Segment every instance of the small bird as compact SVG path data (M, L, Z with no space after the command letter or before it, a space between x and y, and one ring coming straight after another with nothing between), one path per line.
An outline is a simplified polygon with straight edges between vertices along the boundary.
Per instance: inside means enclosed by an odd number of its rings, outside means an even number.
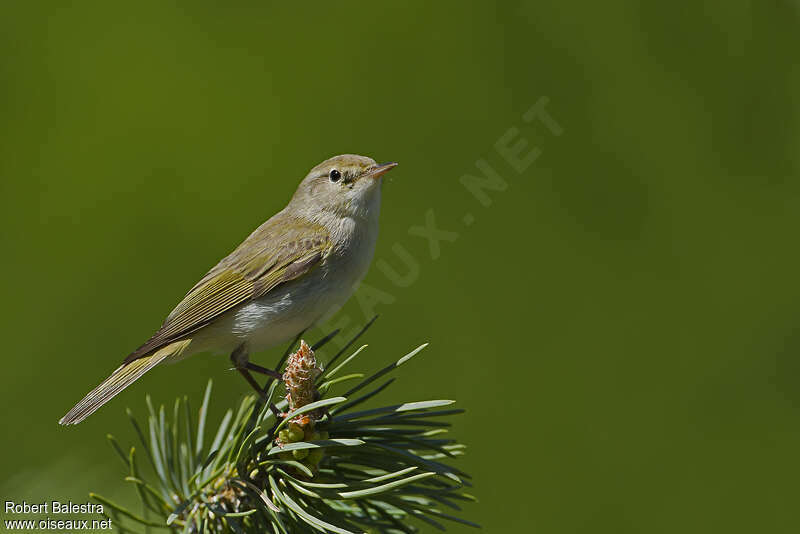
M152 368L163 362L176 361L199 352L225 353L253 387L261 389L249 371L280 377L277 372L249 362L249 353L266 349L289 340L333 314L346 302L367 271L372 260L377 237L383 175L398 164L393 163L378 164L368 157L347 154L333 157L314 167L302 181L287 206L260 226L232 252L209 271L170 313L159 330L145 343L129 355L109 377L89 393L59 421L62 426L79 423Z

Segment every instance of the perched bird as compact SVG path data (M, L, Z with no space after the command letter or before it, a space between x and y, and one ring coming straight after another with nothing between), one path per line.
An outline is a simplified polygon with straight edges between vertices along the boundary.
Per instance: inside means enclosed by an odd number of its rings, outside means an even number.
M229 353L236 368L258 389L250 371L273 375L278 373L249 362L248 354L290 340L306 329L331 315L345 303L369 268L376 244L383 174L395 167L396 163L377 164L372 158L355 155L338 155L314 167L302 181L288 205L260 226L232 252L209 271L189 292L168 316L159 330L145 343L127 357L119 368L88 394L59 421L64 425L79 423L148 371L162 362L175 361L199 352Z

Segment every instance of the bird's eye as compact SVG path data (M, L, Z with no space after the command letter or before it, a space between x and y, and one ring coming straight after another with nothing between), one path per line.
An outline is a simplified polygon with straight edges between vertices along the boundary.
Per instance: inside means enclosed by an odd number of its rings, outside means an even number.
M339 181L341 177L341 174L338 170L334 169L330 171L329 176L331 182L335 182Z

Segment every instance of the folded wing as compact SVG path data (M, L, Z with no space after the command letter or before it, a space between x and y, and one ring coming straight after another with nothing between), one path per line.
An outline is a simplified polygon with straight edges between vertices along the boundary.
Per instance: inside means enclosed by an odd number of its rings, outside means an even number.
M205 326L222 314L243 303L265 295L280 284L298 278L315 267L329 252L331 244L328 232L323 226L300 218L289 217L280 213L255 230L242 244L207 273L189 292L169 315L160 329L145 343L125 359L126 364L149 354L170 343L180 339Z

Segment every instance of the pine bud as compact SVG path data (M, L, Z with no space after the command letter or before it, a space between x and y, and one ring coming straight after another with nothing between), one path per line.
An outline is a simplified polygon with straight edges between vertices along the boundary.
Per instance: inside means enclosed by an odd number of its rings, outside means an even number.
M295 442L302 441L304 437L305 433L302 427L298 424L293 422L294 423L290 423L289 428L287 432L288 442Z

